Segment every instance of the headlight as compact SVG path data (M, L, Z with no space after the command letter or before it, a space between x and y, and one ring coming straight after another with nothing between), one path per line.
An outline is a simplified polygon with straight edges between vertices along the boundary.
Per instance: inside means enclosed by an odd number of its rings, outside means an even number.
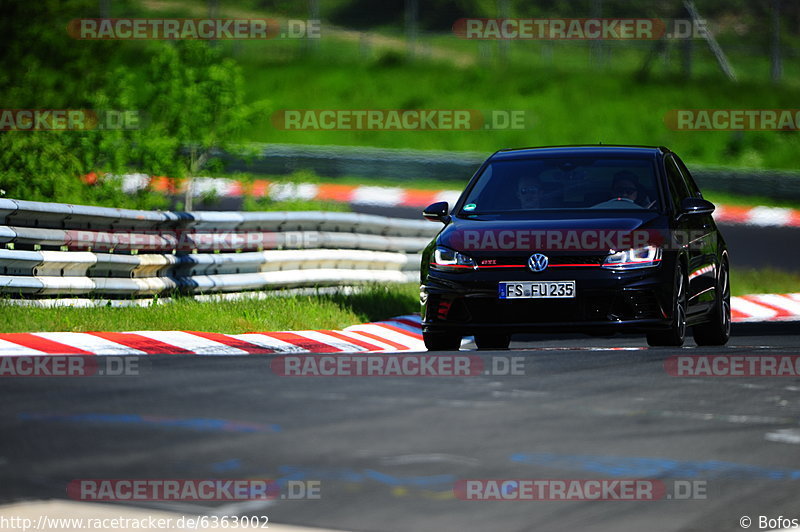
M624 270L642 268L653 267L658 265L662 258L662 248L657 246L649 246L638 248L630 249L617 252L613 252L607 256L602 265L603 268Z
M471 269L477 268L475 261L470 257L464 254L445 247L436 247L434 254L433 260L430 265L432 269L444 271L465 271Z

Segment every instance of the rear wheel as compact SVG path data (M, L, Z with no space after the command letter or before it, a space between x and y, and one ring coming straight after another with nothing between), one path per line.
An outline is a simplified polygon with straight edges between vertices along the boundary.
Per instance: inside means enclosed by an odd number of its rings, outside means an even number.
M693 327L693 335L695 342L699 345L725 345L730 338L731 318L730 295L730 284L727 264L723 263L720 271L716 297L715 307L708 322Z
M647 333L647 343L651 346L680 346L684 343L686 332L686 317L687 299L686 280L682 267L677 267L675 275L673 293L673 316L672 323L669 329L662 331L653 331Z
M506 334L475 334L475 343L479 349L508 349L510 342L510 335Z
M461 336L456 334L450 333L428 332L423 332L423 340L428 351L446 351L459 350L461 343Z

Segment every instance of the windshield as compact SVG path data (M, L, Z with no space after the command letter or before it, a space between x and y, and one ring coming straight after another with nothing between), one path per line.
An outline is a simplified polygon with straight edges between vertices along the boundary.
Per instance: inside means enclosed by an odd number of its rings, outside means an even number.
M648 159L633 159L590 157L571 157L567 158L546 158L490 162L469 192L461 210L463 215L491 214L537 210L631 210L660 209L661 202L653 162Z

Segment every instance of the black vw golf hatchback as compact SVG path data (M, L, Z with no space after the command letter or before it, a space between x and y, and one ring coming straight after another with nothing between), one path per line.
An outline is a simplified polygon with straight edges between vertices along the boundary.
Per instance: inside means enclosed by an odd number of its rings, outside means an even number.
M714 205L703 198L689 171L677 155L663 147L615 146L600 145L529 148L498 151L482 164L450 212L446 202L435 203L424 210L425 219L442 222L445 226L423 252L421 271L422 322L424 341L429 350L458 350L463 336L474 336L478 348L507 348L512 334L526 332L576 331L602 335L623 331L643 332L650 346L682 346L689 326L698 345L723 345L730 335L729 257L725 242L712 217Z

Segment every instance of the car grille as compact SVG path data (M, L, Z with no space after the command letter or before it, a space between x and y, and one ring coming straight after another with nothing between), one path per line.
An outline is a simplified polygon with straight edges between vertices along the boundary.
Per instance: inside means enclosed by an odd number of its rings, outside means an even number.
M600 266L608 255L586 255L548 255L549 262L549 266L563 267L576 266L574 267ZM503 257L488 259L477 259L479 269L488 269L494 267L505 267L516 266L520 268L526 268L529 256Z
M578 265L589 264L598 266L602 264L607 255L577 255L573 256L557 256L549 257L549 265Z

